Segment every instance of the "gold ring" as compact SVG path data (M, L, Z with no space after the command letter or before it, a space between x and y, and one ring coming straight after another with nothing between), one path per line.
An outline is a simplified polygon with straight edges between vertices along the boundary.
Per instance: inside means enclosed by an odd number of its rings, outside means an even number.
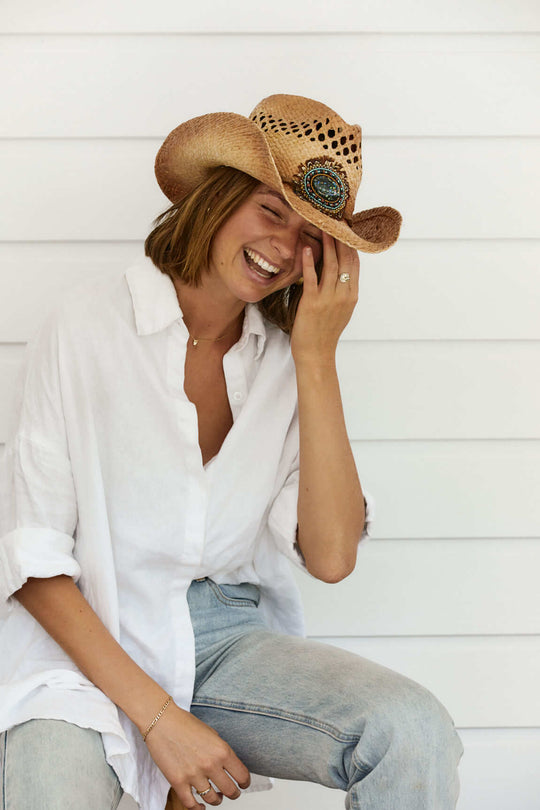
M213 789L211 785L207 788L207 789L201 792L197 791L198 795L199 795L202 797L208 793Z
M339 278L339 281L344 283L350 280L350 274L348 273L341 273L338 278Z

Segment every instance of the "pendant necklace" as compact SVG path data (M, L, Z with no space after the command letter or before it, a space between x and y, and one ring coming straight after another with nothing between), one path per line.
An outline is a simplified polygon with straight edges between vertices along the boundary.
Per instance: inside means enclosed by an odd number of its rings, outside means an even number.
M223 339L229 335L237 325L236 321L231 328L227 330L224 334L216 338L194 338L188 330L189 337L192 342L192 344L195 348L199 342L203 342L207 341L212 342L218 341Z

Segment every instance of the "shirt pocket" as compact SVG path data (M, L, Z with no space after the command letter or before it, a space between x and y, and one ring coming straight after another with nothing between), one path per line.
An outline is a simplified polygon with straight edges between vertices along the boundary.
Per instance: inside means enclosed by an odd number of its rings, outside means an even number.
M258 586L252 583L245 582L238 584L218 584L208 577L208 583L217 599L224 604L233 607L248 607L257 608L260 600L260 590Z

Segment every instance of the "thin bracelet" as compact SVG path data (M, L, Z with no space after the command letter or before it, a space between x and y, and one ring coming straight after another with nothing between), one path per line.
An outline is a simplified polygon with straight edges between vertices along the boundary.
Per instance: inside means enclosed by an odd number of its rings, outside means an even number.
M151 730L158 721L173 698L169 695L166 701L158 713L154 718L143 735L143 741L146 741L146 738Z

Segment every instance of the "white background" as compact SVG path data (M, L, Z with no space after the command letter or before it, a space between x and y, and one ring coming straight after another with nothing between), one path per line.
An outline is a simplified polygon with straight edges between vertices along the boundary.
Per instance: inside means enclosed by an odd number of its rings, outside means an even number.
M261 98L276 91L317 97L363 128L364 174L356 209L391 204L403 213L399 243L381 255L361 254L361 299L338 352L347 421L362 482L376 498L375 540L360 553L356 571L339 585L324 585L297 574L305 600L309 635L357 652L424 683L447 706L465 743L458 810L538 810L540 806L540 368L539 188L540 158L539 74L540 12L536 0L401 0L336 0L273 0L272 4L203 0L188 5L180 0L98 0L86 4L57 0L6 0L0 25L0 139L0 441L4 441L11 386L26 342L54 298L83 276L117 273L137 254L154 218L167 204L153 177L153 158L164 136L183 119L219 109L247 114ZM245 810L289 809L334 810L344 807L344 794L306 783L277 782L275 790L239 799Z

